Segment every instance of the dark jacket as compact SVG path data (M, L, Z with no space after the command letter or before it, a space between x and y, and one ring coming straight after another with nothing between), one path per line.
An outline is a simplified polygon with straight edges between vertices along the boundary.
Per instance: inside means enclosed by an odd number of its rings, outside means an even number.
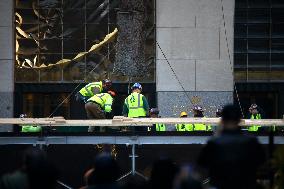
M242 189L251 189L255 188L256 180L256 172L258 168L265 160L265 155L264 151L259 143L256 138L244 135L243 136L239 130L237 131L225 131L221 136L215 137L208 141L207 145L202 149L198 162L201 166L205 168L209 171L210 181L211 184L219 189L228 189L226 188L235 189L235 188Z
M3 189L29 189L29 184L28 177L26 173L22 171L16 171L16 172L9 174L7 174L2 177L0 181L0 188Z

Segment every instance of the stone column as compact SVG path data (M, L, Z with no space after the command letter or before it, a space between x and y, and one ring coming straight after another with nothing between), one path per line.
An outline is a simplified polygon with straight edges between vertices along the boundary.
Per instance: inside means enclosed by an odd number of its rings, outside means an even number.
M13 22L14 18L13 13L13 1L11 0L5 1L1 0L0 3L0 108L0 117L2 118L13 117L13 112L14 80L14 37ZM12 131L12 126L6 125L8 126L4 126L0 125L0 132Z
M223 0L227 36L230 55L232 63L230 64L227 44L225 39L224 24L222 17L221 0L181 0L177 1L169 0L156 0L156 8L157 40L170 64L181 82L186 92L182 89L169 66L159 47L156 45L156 61L157 65L156 70L157 74L156 83L157 87L158 105L162 116L171 116L178 117L181 111L187 111L192 118L192 110L193 105L199 105L205 108L205 116L209 117L214 116L217 108L229 103L233 103L233 38L234 0Z

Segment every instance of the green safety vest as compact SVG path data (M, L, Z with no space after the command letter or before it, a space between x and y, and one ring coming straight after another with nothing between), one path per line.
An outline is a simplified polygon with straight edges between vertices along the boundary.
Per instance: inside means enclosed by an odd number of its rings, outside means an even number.
M159 123L155 124L155 127L156 131L166 131L166 127L165 124L162 124Z
M93 90L95 87L98 88L99 88L100 92L101 93L103 89L102 84L102 82L93 82L88 84L80 90L79 93L86 97L92 97L94 95Z
M176 126L176 130L179 131L212 131L212 127L209 125L202 124L198 123L194 124L177 124Z
M259 125L253 125L248 127L248 131L253 132L257 132L258 130L261 126ZM261 119L261 114L257 114L254 116L255 115L251 115L251 119Z
M111 95L107 93L100 93L102 94L97 94L88 99L87 102L94 102L100 105L102 109L106 112L110 112L112 111L112 107L113 99Z
M179 131L193 131L193 125L191 124L176 124L176 130Z
M196 131L211 131L212 129L210 125L201 124L197 123L198 124L193 124L193 130Z
M125 100L125 103L128 108L128 117L131 117L135 118L140 117L145 117L147 114L143 106L143 95L139 93L135 92L134 92L128 96Z
M23 125L21 131L22 132L41 132L42 128L40 126L30 125Z

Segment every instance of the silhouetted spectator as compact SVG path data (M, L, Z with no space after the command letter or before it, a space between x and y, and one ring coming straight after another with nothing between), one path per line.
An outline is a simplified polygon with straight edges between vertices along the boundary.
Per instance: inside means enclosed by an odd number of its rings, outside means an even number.
M38 188L45 189L54 189L56 186L56 182L58 177L58 173L54 166L47 160L47 157L45 152L37 148L30 148L25 152L24 157L23 164L22 168L15 172L15 173L4 175L1 181L0 188L3 189L40 189Z
M202 189L202 183L198 180L190 176L189 177L182 180L178 188L176 189Z
M178 176L176 177L175 184L174 188L177 189L202 189L202 184L200 180L200 176L195 168L196 167L189 164L184 164L186 165L181 166Z
M222 109L221 128L220 136L214 137L208 141L207 145L202 149L198 163L209 171L210 180L210 184L220 189L252 189L256 187L256 172L258 168L265 160L265 154L261 146L255 137L246 136L242 134L238 125L240 121L241 115L239 108L233 105L227 105Z
M149 187L152 189L172 189L174 184L174 180L178 172L178 168L172 160L165 158L154 162L152 169L151 175L149 183Z
M117 163L115 159L108 153L100 153L96 158L94 164L94 169L90 174L88 180L89 186L86 188L91 189L114 189L118 188L117 182L116 182L119 177L119 168Z

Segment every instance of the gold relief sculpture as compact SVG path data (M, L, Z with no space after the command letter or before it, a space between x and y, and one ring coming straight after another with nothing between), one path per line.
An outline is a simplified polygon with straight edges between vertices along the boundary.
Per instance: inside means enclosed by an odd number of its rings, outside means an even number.
M55 66L65 66L71 62L74 61L78 61L88 54L90 53L94 53L98 51L106 44L114 40L114 39L118 32L118 29L116 28L115 27L114 31L106 35L104 39L100 42L91 46L91 48L86 52L81 52L76 55L73 59L63 59L53 64L46 65L44 64L39 65L41 66L36 66L36 64L37 54L35 57L33 63L31 60L27 59L21 64L18 59L18 55L16 58L17 61L21 68L29 68L38 69L49 68ZM22 29L21 31L20 27L16 27L17 32L26 38L30 38L28 34L26 34ZM16 41L16 53L18 53L19 49L19 44L17 40Z

